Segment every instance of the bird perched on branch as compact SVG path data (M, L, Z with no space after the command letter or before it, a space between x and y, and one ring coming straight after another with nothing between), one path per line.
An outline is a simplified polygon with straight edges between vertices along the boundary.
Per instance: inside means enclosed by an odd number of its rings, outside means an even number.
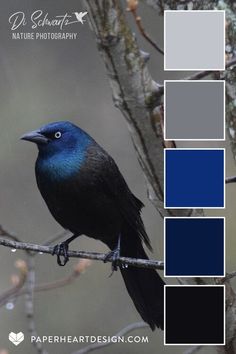
M72 123L61 121L46 125L37 130L24 134L21 139L36 143L39 151L35 167L36 178L38 187L52 215L65 229L72 232L73 236L55 247L53 252L57 255L58 265L65 265L68 260L68 246L71 241L82 234L103 241L111 250L107 255L106 259L112 259L113 271L119 267L125 283L127 290L143 320L149 324L153 331L157 326L163 329L163 314L164 282L155 270L135 267L122 267L119 263L119 256L137 258L148 259L142 245L143 241L150 250L151 248L150 242L145 230L140 214L143 205L141 201L132 194L116 164L106 151L95 142L93 138L84 131Z

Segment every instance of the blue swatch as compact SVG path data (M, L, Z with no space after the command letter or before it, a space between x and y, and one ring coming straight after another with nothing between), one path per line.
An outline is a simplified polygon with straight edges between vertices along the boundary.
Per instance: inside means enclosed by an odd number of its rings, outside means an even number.
M165 276L224 276L224 218L165 218Z
M165 149L165 208L224 208L224 149Z

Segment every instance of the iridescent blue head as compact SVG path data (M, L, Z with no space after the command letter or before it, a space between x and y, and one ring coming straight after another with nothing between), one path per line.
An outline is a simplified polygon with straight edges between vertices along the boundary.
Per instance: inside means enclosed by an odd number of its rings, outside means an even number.
M37 144L39 150L39 154L37 162L44 171L53 175L58 175L65 176L72 173L76 169L78 169L83 162L86 154L87 147L95 141L85 132L77 126L67 121L60 121L58 122L54 122L43 126L37 130L25 134L20 138L23 140L29 141Z
M37 130L25 134L20 138L23 140L30 141L36 143L38 147L40 154L54 155L60 152L68 151L72 151L78 148L82 150L84 148L93 140L89 135L77 126L68 121L61 121L57 122L53 122L43 126Z

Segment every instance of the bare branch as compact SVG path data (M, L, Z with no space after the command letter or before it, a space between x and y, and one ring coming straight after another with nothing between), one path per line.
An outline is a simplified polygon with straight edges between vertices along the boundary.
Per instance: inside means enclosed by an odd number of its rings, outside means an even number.
M209 75L214 74L217 72L215 71L200 71L184 79L187 80L199 80ZM227 63L226 61L225 68L227 69L232 67L236 65L236 57L232 57Z
M20 242L21 240L13 233L7 230L1 225L0 226L0 236L7 236L7 238L9 238L15 241L16 241Z
M199 346L201 345L197 346L193 346L188 349L186 351L185 350L183 354L193 354L199 351L203 346Z
M231 183L235 183L236 181L236 176L229 176L231 177L227 177L225 180L225 182L226 184Z
M135 322L137 323L133 323L125 327L117 333L116 334L111 337L113 337L117 338L123 336L136 329L145 328L149 327L148 326L146 323L142 322ZM80 350L74 352L71 354L85 354L100 348L109 346L115 343L111 341L110 342L102 343L94 343L85 347Z
M40 253L45 253L53 255L53 246L46 246L29 243L22 242L18 242L2 238L0 238L0 245L14 249L18 249L28 251L32 251L37 253L42 252ZM137 259L125 257L120 257L119 261L121 265L128 266L132 266L151 269L158 269L162 270L164 267L164 263L161 261L153 260ZM79 258L96 260L101 261L105 261L106 254L97 253L93 252L77 251L68 251L68 256L72 258ZM112 262L112 260L107 260L108 262Z
M28 269L25 261L21 260L17 260L15 264L16 268L19 269L20 273L20 276L12 276L12 278L13 286L9 289L0 294L0 306L2 306L14 295L23 287L27 278Z
M62 238L66 237L69 234L68 231L65 230L61 232L48 238L43 244L43 245L47 246L53 243L54 243ZM15 241L22 242L20 238L12 232L8 230L6 230L0 223L0 236L7 236L8 239L11 239ZM28 252L28 250L25 251Z
M164 10L164 6L163 2L165 1L159 0L143 0L143 2L144 2L148 5L155 9L156 10L158 10L162 12L163 14Z
M34 296L35 274L35 261L34 257L30 254L28 256L28 270L26 284L25 305L25 310L26 316L28 323L28 330L31 336L33 336L37 337L38 335L36 329L34 310ZM36 342L33 343L33 344L39 354L48 354L48 353L44 348L41 342Z
M236 271L232 272L227 274L226 275L224 278L223 277L221 282L222 284L230 280L235 277L236 277Z
M73 268L72 272L67 276L61 279L55 281L42 284L35 285L34 292L40 292L52 290L60 288L68 285L73 283L81 274L85 272L85 270L93 263L89 260L83 259L81 259ZM19 293L20 296L22 294L24 290L22 289Z
M146 31L142 23L142 20L140 16L139 17L137 13L138 1L136 0L128 0L127 2L128 6L127 11L131 12L133 16L138 29L141 35L151 44L153 48L161 54L164 55L164 52L156 43L150 36Z
M88 267L92 264L90 260L81 259L73 268L72 272L67 276L61 279L51 282L40 284L36 284L34 287L34 293L48 291L64 287L73 283L86 269ZM27 289L23 288L19 289L19 288L14 287L11 292L7 291L1 295L0 296L0 306L2 306L6 304L12 297L17 298L20 296L24 295L27 293Z

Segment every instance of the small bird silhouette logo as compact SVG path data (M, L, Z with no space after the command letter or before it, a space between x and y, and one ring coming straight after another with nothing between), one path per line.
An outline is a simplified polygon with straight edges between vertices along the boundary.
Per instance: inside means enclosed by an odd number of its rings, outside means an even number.
M87 15L88 12L78 12L80 13L76 12L72 12L75 14L77 21L81 23L82 24L84 24L85 20L82 18Z

